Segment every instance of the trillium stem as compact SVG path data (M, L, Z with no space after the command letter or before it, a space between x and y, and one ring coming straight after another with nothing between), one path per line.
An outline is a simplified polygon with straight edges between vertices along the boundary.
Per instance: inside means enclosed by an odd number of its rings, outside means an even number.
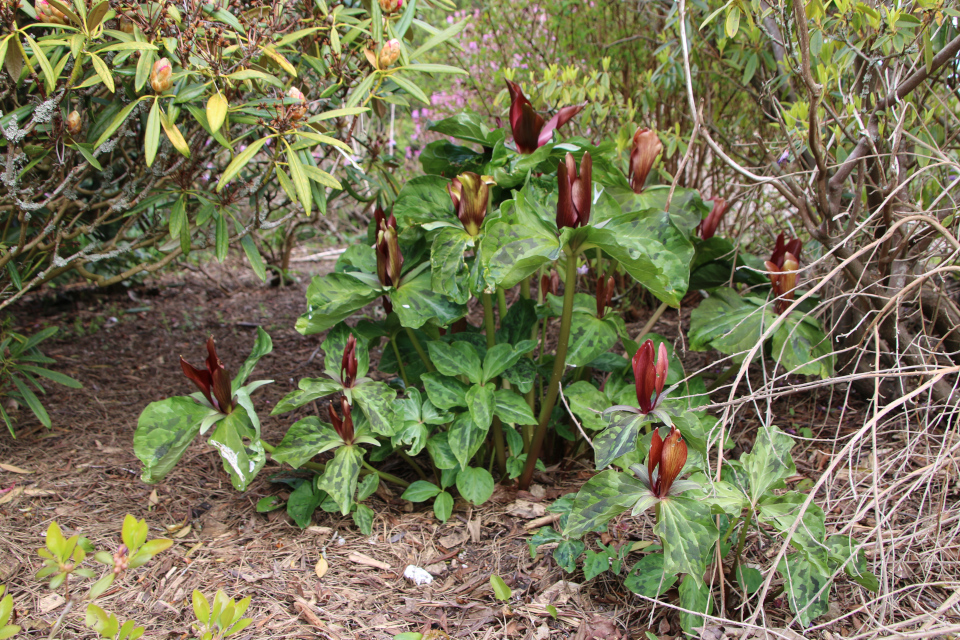
M492 422L493 438L498 468L501 474L506 474L506 456L504 436L500 419L494 415ZM496 345L495 326L492 298L489 293L484 292L482 295L482 300L484 311L484 318L487 348L489 349ZM502 289L498 289L498 295L502 293Z
M414 330L408 327L407 326L406 331L415 349L429 372L434 372L436 369L429 358L418 339Z
M747 514L743 526L741 530L733 563L732 570L733 579L737 580L737 570L741 560L741 555L744 549L747 532L752 523L753 509L748 507Z
M398 454L417 474L422 480L429 482L429 478L427 475L417 462L407 453L401 449L397 449Z
M667 303L663 302L658 307L637 336L636 341L639 343L644 336L651 331L653 327L668 307Z
M390 339L391 346L397 361L400 374L404 384L405 388L409 388L409 383L398 347L396 343L396 338L394 334Z
M539 456L550 420L559 392L559 384L565 370L569 337L570 333L574 298L577 280L577 255L571 250L567 255L565 286L562 313L557 347L552 374L542 405L538 422L519 482L519 488L525 490L529 488L536 462Z
M505 292L503 288L497 287L497 300L498 306L499 320L502 327L503 319L506 315L507 311L507 307L506 303Z
M365 468L360 470L362 475L368 475L373 473L379 476L382 480L390 482L406 488L410 483L394 475L376 469L371 466L364 460L362 463ZM323 473L327 467L324 463L306 462L300 468L308 469L318 473ZM261 438L260 442L266 452L272 454L276 448Z
M531 297L531 276L528 276L521 280L520 285L520 295L525 299L529 300Z

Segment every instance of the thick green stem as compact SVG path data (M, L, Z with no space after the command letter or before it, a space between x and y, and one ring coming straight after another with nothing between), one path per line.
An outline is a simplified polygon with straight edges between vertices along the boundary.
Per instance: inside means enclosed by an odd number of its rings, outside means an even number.
M745 543L747 532L752 522L753 512L753 508L749 508L742 528L740 534L732 568L732 574L734 579L737 579L737 569L741 560L741 556Z
M417 474L423 481L429 481L429 477L415 460L411 456L401 449L397 449L398 454Z
M519 488L525 490L529 488L536 462L539 456L553 409L558 396L559 384L565 370L573 307L577 278L577 262L576 255L571 252L567 254L567 264L563 305L559 335L553 370L546 394L542 404L537 427L532 440L523 471L519 480Z
M520 294L522 298L530 300L531 296L531 288L530 281L532 277L528 276L520 281Z
M501 324L503 321L504 316L505 318L507 312L507 308L504 289L497 287L497 296L498 312Z
M376 469L369 464L366 460L362 460L362 464L368 472L377 474L381 479L403 487L409 487L410 483L394 475Z
M645 335L650 332L650 331L668 307L668 305L664 302L659 305L658 307L637 336L637 343Z
M390 342L397 361L400 374L404 384L405 388L409 388L409 383L407 378L402 360L396 341L395 335L390 337Z
M506 458L505 441L501 422L499 418L494 415L492 423L493 436L498 468L501 474L506 474ZM496 345L495 325L491 295L485 292L482 295L487 348L491 348Z
M417 338L415 331L408 327L407 326L406 331L415 349L429 372L433 372L436 370L434 366Z

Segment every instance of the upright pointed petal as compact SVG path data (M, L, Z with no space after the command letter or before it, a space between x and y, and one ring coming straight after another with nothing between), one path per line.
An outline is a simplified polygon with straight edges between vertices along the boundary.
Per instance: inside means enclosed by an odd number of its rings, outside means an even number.
M216 403L217 408L224 413L229 413L233 410L233 405L230 376L228 371L225 368L221 367L211 373L212 385L212 390Z
M648 175L663 147L656 133L648 128L638 128L633 137L629 166L629 178L631 186L634 192L639 194L643 191Z
M673 426L669 435L664 441L661 454L660 471L659 495L662 499L668 495L670 487L682 470L688 455L687 446L680 432Z
M654 428L652 436L650 449L648 455L647 465L648 479L648 483L652 485L654 477L654 473L659 464L661 457L663 442L658 428Z
M656 380L655 385L655 392L658 398L663 390L667 376L669 364L668 353L665 343L661 342L659 346L655 369Z
M562 162L558 164L558 174L557 172L558 186L557 217L556 218L558 229L562 229L566 227L575 227L577 222L577 216L573 205L571 187L567 165Z
M544 126L544 120L535 110L518 85L506 80L511 97L510 118L511 129L519 152L525 154L533 153L539 146L538 141L540 133Z
M216 352L215 342L212 334L208 339L206 346L208 351L208 355L206 362L207 369L212 373L217 367L222 365Z
M185 375L192 381L211 404L215 404L211 392L212 383L209 371L195 368L187 362L180 355L180 361L181 367Z
M799 260L802 249L802 243L799 238L795 238L786 244L786 253L792 254L798 262Z
M336 401L332 401L328 407L329 419L336 433L342 437L343 425L343 421L337 414L335 409Z
M352 443L354 436L354 428L351 407L346 397L341 395L341 408L343 412L343 417L341 435L347 444Z
M786 251L784 233L781 232L776 239L775 246L769 262L775 264L778 268L782 267L784 254Z
M578 226L583 226L589 223L592 201L592 159L589 152L585 152L581 161L579 175L572 186L572 200L578 216Z
M537 144L537 148L546 144L551 140L554 131L568 122L587 105L584 104L565 107L559 110L540 130Z
M636 381L636 390L639 406L642 413L646 414L654 409L652 399L655 381L654 358L654 349L652 340L648 339L639 348L633 359L633 368Z
M353 386L357 373L358 364L356 356L356 338L352 333L349 337L343 353L341 364L341 381L345 387L349 388Z

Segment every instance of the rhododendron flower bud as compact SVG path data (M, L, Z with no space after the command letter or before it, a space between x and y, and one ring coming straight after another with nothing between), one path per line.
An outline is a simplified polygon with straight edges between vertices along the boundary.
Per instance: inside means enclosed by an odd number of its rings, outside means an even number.
M558 167L558 192L557 215L556 220L558 228L570 227L575 228L588 224L590 215L592 190L592 160L589 152L585 152L581 161L579 175L574 157L568 152L564 163L560 163Z
M454 207L454 211L468 233L472 236L478 236L486 213L489 197L489 185L495 184L492 178L488 176L482 176L473 172L464 172L452 181L448 188Z
M388 15L394 13L398 11L402 8L403 4L403 0L379 0L379 4L382 12Z
M713 208L710 214L698 224L697 230L702 240L707 240L713 237L722 219L729 207L725 199L718 197L712 199L713 204Z
M211 406L223 413L230 413L235 405L232 398L230 375L217 355L214 339L211 335L207 343L208 357L206 361L206 369L198 369L187 363L181 355L180 360L181 366L185 375L194 382Z
M289 105L288 110L288 117L294 121L301 119L305 115L307 110L306 103L306 99L303 93L296 87L291 87L286 94L288 98L296 101L297 104Z
M165 57L156 61L153 66L150 77L151 86L156 93L162 93L170 89L172 85L172 67L170 61Z
M519 152L523 154L530 154L551 140L554 130L562 126L582 110L585 105L575 105L562 108L548 121L535 111L532 105L523 93L519 85L508 80L506 84L511 97L511 104L509 116L510 123L515 143Z
M393 65L396 62L400 55L400 42L396 39L391 39L384 44L380 52L378 61L379 61L379 69L386 69Z
M128 19L124 18L119 18L119 30L125 33L133 34L135 30L135 26L134 22Z
M657 353L656 362L654 360L654 346L652 340L647 339L637 351L632 360L632 366L635 378L636 393L641 413L647 414L653 411L660 404L669 366L667 349L665 343L661 343Z
M53 6L46 0L36 0L34 7L36 14L37 20L44 23L57 24L65 25L67 21L66 16L60 11Z
M80 114L77 110L73 110L67 117L65 122L66 130L70 135L75 136L81 132L82 126L82 122Z
M633 137L629 163L629 178L631 187L636 194L642 193L649 173L662 150L662 145L656 133L648 128L638 128Z

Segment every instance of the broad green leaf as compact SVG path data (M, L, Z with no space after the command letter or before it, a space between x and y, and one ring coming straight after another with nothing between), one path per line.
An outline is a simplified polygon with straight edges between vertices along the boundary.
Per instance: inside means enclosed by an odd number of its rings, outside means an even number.
M232 387L234 392L245 383L250 374L260 359L265 356L271 353L273 349L273 344L269 334L260 327L257 327L257 336L250 354L237 372L232 382Z
M743 454L740 460L749 482L749 493L754 506L773 489L782 488L786 478L796 474L796 469L790 452L794 445L794 440L774 425L762 427L757 433L753 448L749 454Z
M433 289L431 282L431 275L429 271L424 271L411 279L405 278L397 289L391 293L390 298L402 326L414 329L418 329L429 321L442 326L451 324L466 314L466 306L458 303Z
M506 343L516 345L523 340L531 338L532 332L537 325L538 319L535 301L521 297L511 305L506 314L500 321L500 327L496 335L497 342Z
M451 447L449 441L450 433L445 431L435 435L428 440L427 445L428 452L433 462L438 469L445 470L458 468L460 464Z
M474 346L466 342L460 341L449 343L438 341L430 341L427 345L430 358L439 373L452 377L462 375L468 378L472 383L477 384L481 382L481 361Z
M819 375L822 379L832 376L834 357L832 353L830 338L824 334L817 321L810 317L803 316L799 310L794 310L773 335L771 355L785 370L793 374L810 375Z
M677 580L676 575L664 572L664 555L660 553L651 553L646 555L634 565L624 580L624 586L633 592L651 598L656 598L666 592Z
M270 414L277 415L290 411L322 397L328 396L343 389L339 382L325 378L302 378L299 383L299 389L292 392L279 401Z
M145 465L142 475L143 481L151 484L161 481L180 459L199 431L202 419L211 413L210 409L199 404L190 397L178 396L149 404L140 415L133 440L135 456Z
M456 303L464 304L470 299L469 271L465 258L465 252L471 239L470 235L462 229L447 227L439 230L432 245L430 257L432 285L437 292L447 296Z
M565 536L577 538L588 532L605 526L607 522L624 511L629 510L638 500L651 493L638 480L629 475L611 469L602 472L594 476L583 485L577 494L564 531Z
M241 237L241 245L253 271L261 281L266 281L266 267L260 254L252 237L248 234Z
M561 247L558 238L544 229L506 221L501 219L491 221L485 225L485 234L481 244L482 248L481 252L489 281L505 289L509 289L538 270L543 264L559 260Z
M365 500L375 493L379 485L379 476L374 473L368 473L359 484L357 494L357 501L359 502Z
M604 469L617 458L636 450L636 443L640 425L646 421L646 416L632 413L618 413L612 415L608 427L594 437L593 444L595 451L595 463L597 469Z
M601 413L615 403L611 402L606 395L585 379L562 388L562 392L568 403L572 412L579 418L584 429L588 431L598 431L607 427L608 423Z
M395 202L393 211L401 228L438 221L445 221L460 224L454 213L450 197L447 191L447 187L450 183L448 179L438 176L418 176L406 182Z
M144 140L145 152L145 160L148 167L153 165L159 144L161 126L160 123L160 114L159 99L155 99L149 113L147 120Z
M733 289L719 288L711 291L709 297L698 305L691 313L691 327L688 335L692 349L701 351L714 348L728 355L734 355L734 362L741 362L745 352L753 348L761 338L762 332L774 322L776 318L772 311L740 296Z
M749 596L755 593L762 585L764 579L762 573L755 568L739 565L737 569L737 581L741 589L745 591Z
M373 521L375 516L374 511L366 505L362 504L358 504L356 509L352 515L354 523L363 534L368 536L372 534Z
M401 496L401 499L413 502L423 502L432 498L440 493L441 489L434 484L423 480L417 480L407 487Z
M696 580L690 575L685 575L679 588L680 606L691 611L696 611L708 615L712 615L713 605L709 584ZM696 637L700 635L697 629L704 626L704 616L681 612L680 617L681 628L689 637Z
M702 583L706 568L713 557L713 547L719 536L715 521L708 504L681 497L672 497L660 502L659 520L653 530L660 538L664 549L665 569L668 573L683 573L690 574L698 585Z
M816 618L828 612L829 607L829 597L830 573L825 574L814 564L806 559L803 553L796 553L784 557L780 562L777 568L784 580L784 594L788 601L790 608L796 615L801 625L807 628Z
M501 374L507 369L512 366L523 356L522 352L515 350L511 344L497 344L488 349L484 357L482 380L485 383L492 380Z
M485 441L489 428L489 424L485 429L478 426L471 417L471 413L465 412L458 415L448 431L448 439L449 447L462 469L466 468L473 457Z
M211 95L206 104L206 114L208 123L212 132L218 132L225 120L228 108L228 103L223 94L218 91Z
M473 384L466 392L465 397L469 413L475 425L480 429L485 430L489 429L492 422L496 404L495 393L495 387L491 382L486 385Z
M496 598L501 601L508 601L512 596L512 592L501 577L495 574L491 574L490 579L490 584Z
M237 407L224 419L219 422L207 443L217 449L221 457L225 471L230 475L232 485L238 491L244 491L266 463L266 455L258 434L251 423L246 411L241 407Z
M831 573L827 559L825 517L822 508L812 502L804 511L801 520L791 538L791 545L805 553L809 561L819 566L821 572L827 574ZM770 525L784 535L794 526L807 496L794 490L781 495L768 494L758 505L760 522Z
M285 506L286 502L276 495L270 495L262 498L255 504L255 510L259 513L264 513L276 510Z
M457 476L456 483L457 488L461 496L473 504L478 506L486 502L492 496L494 489L494 480L492 476L486 469L471 467L467 467L466 469L462 469Z
M354 400L368 420L371 428L376 434L389 437L393 435L403 427L403 419L401 410L396 401L396 391L383 382L371 381L353 388L352 393Z
M338 448L333 459L327 465L324 473L318 482L318 488L328 493L338 506L342 515L347 515L353 502L353 497L356 493L358 480L363 454L363 450L356 446L343 446Z
M287 512L299 527L304 529L311 524L313 514L316 509L327 496L326 493L316 488L313 481L304 481L292 492L287 502Z
M307 311L297 320L296 328L303 336L321 332L333 326L352 315L381 295L382 291L367 284L348 274L331 273L325 276L318 276L313 279L307 291Z
M443 490L434 500L434 512L437 518L442 522L446 522L452 514L454 502L451 494Z
M574 313L571 319L570 337L566 361L569 366L585 366L610 349L617 341L617 332L614 324L603 319L598 319L594 314Z
M458 379L442 375L436 372L431 372L421 376L427 395L431 403L441 409L448 410L457 407L466 407L466 394L468 387Z
M522 425L533 425L538 423L529 405L524 398L511 389L501 389L496 391L495 396L495 415L500 418L502 422L511 424Z
M583 552L585 547L584 543L579 540L562 540L553 552L553 557L558 566L566 572L571 573L575 571L577 566L576 561Z
M862 586L873 592L878 592L879 588L878 578L868 570L867 563L864 552L860 544L850 537L842 535L833 535L826 540L826 544L830 551L831 558L841 564L848 577Z
M240 153L234 157L234 158L221 175L217 183L216 191L219 193L226 184L228 184L262 147L269 138L265 137L257 140L251 143Z
M296 422L289 427L283 439L271 454L272 459L279 463L289 463L293 468L298 468L319 454L342 445L343 441L330 425L322 422L315 416L309 416Z

